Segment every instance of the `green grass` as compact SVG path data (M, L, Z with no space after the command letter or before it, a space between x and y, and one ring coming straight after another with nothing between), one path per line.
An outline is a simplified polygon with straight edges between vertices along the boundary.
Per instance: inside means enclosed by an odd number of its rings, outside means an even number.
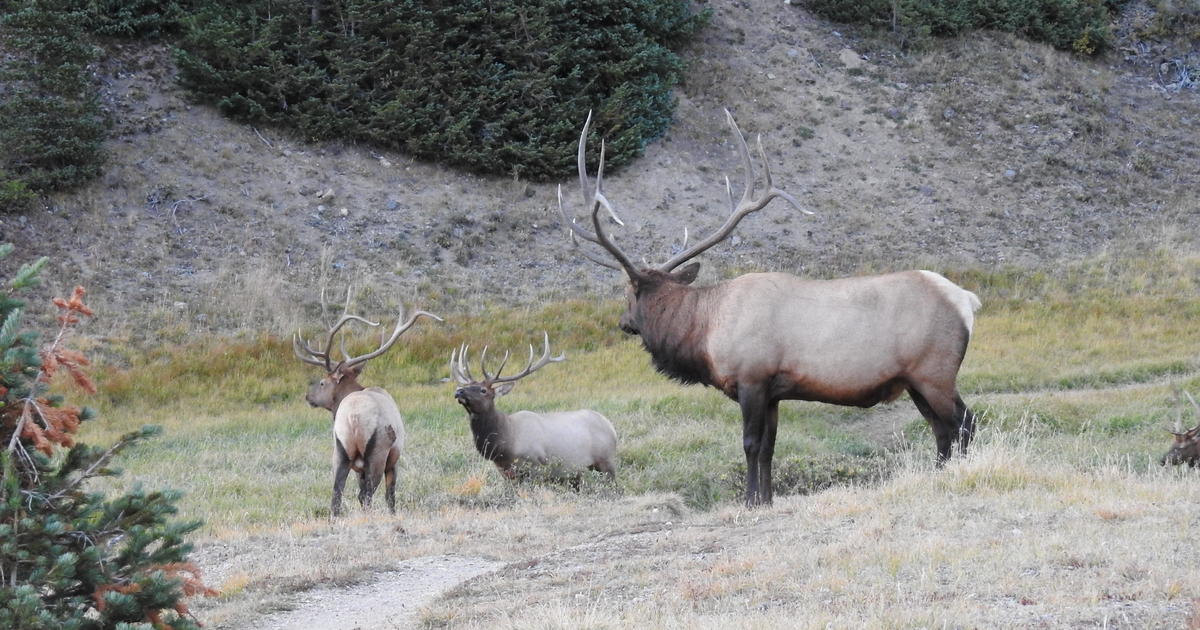
M711 388L683 387L655 373L638 341L616 331L619 303L579 300L519 309L492 308L477 314L444 313L446 324L421 321L391 352L370 363L361 381L389 389L404 413L408 437L399 490L399 510L506 504L522 499L473 449L465 414L453 400L445 361L459 343L513 350L518 362L547 329L554 352L565 351L569 359L525 380L499 404L504 410L594 408L610 417L619 431L621 460L618 491L625 494L674 493L693 509L738 502L744 468L738 407ZM1200 257L1149 255L1137 261L1105 261L1045 272L1022 270L959 273L955 280L978 293L984 302L959 382L965 398L981 415L984 428L1035 436L1051 452L1060 451L1085 466L1117 455L1144 469L1168 446L1165 433L1180 408L1174 394L1178 387L1200 392L1200 281ZM92 401L101 418L85 426L83 440L105 444L133 426L163 424L165 435L124 456L124 482L183 489L182 513L205 520L209 533L275 527L327 514L331 480L330 414L305 406L301 395L319 370L293 359L288 339L253 337L119 354L133 358L129 366L101 368L98 378L102 394ZM881 413L893 419L904 438L899 445L933 457L932 438L915 408L903 398L883 413L809 403L784 403L776 452L779 494L813 492L837 484L869 482L887 475L894 443L863 431ZM614 492L600 484L589 484L588 492ZM375 337L363 337L353 347L370 345Z

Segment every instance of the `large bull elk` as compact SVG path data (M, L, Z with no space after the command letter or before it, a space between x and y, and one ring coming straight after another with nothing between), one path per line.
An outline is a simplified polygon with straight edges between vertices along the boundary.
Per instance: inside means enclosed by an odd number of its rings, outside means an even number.
M601 226L601 208L621 222L602 188L604 149L602 145L594 190L590 184L584 158L590 115L581 135L577 161L584 204L591 204L591 232L567 216L559 190L559 208L580 251L593 262L624 272L628 278L627 307L620 319L621 330L640 337L657 370L684 383L700 383L717 388L740 405L743 419L743 445L747 464L746 503L751 506L772 502L771 468L777 430L778 405L781 400L807 400L866 408L908 392L935 435L939 464L950 457L955 439L965 451L974 430L974 416L956 391L956 377L970 338L978 298L935 272L915 271L830 280L811 280L783 273L750 273L706 287L693 287L700 263L678 267L727 238L742 219L779 197L803 212L794 197L775 187L760 137L757 148L765 173L764 192L756 196L757 181L746 142L731 115L727 112L745 171L742 196L736 204L727 179L730 215L714 233L654 267L635 265ZM599 246L608 256L590 252L575 237Z
M610 421L598 412L586 409L562 412L548 412L518 411L508 415L495 408L495 399L510 392L517 381L551 363L563 361L566 356L550 357L548 334L544 334L543 354L535 363L532 344L528 365L520 373L505 377L500 375L508 359L507 352L494 374L488 372L486 365L487 347L483 350L480 361L483 380L477 380L472 376L467 359L468 349L465 344L451 354L450 363L451 375L459 385L455 391L455 398L467 411L476 449L484 457L493 462L505 477L514 478L533 467L558 466L571 475L574 485L578 488L579 472L588 469L606 473L610 479L615 477L616 451L616 433Z
M334 449L333 460L334 482L331 510L333 516L340 515L344 483L350 470L354 470L359 476L358 502L365 508L370 506L371 499L382 478L386 476L386 499L390 512L395 513L396 464L404 448L405 432L402 417L392 396L380 387L364 387L358 381L366 362L386 352L422 315L441 321L441 317L419 310L406 320L402 308L391 336L372 351L353 358L341 347L343 359L334 364L331 358L334 340L341 329L350 322L358 322L374 327L380 325L358 316L345 314L329 329L323 349L314 349L297 332L293 338L293 352L302 362L320 367L325 371L325 376L312 384L306 395L306 400L310 405L330 410L333 416Z

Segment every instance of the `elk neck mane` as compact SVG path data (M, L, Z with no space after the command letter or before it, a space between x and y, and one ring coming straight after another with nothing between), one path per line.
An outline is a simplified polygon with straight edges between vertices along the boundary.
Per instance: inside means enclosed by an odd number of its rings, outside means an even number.
M510 458L509 447L510 431L506 421L507 417L499 411L494 409L489 413L470 413L470 424L475 446L478 452L488 460L496 461Z
M706 350L709 321L709 301L707 297L713 287L698 288L667 281L642 296L638 303L640 319L639 333L644 347L650 354L654 365L658 371L685 384L711 384L711 362Z

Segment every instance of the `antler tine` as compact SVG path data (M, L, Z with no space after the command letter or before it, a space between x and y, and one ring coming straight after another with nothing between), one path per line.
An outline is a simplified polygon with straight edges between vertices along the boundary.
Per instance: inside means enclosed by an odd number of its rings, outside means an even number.
M401 307L397 321L397 324L390 338L385 341L375 350L367 354L358 357L348 358L343 363L348 367L357 365L374 358L380 355L386 351L396 342L400 335L407 331L416 321L420 316L425 316L440 322L444 321L440 316L424 311L417 311L406 321L404 321L404 308Z
M465 379L466 378L468 383L475 380L469 369L469 362L467 358L469 350L469 344L463 343L460 347L459 358L458 356L459 365L458 363L459 371Z
M549 345L548 332L544 331L544 350L542 356L534 363L534 353L532 344L530 344L530 360L526 367L521 373L508 377L493 379L492 383L509 382L514 382L529 375L548 364L555 362L560 362L565 360L565 353L561 354L557 357L550 357L550 350Z
M324 368L328 371L330 369L328 357L312 349L303 339L299 330L293 336L293 349L294 353L302 362Z
M589 130L593 112L589 110L587 118L583 127L578 145L577 156L577 166L579 178L581 195L585 206L588 204L588 194L591 187L586 169L586 162L585 155L587 134ZM560 209L561 207L561 195L560 197Z
M459 384L464 385L471 383L473 379L469 378L463 371L463 356L466 352L466 344L462 344L459 348L452 350L449 364L451 375Z
M1184 389L1183 393L1187 398L1197 412L1197 425L1192 429L1188 430L1189 433L1196 433L1200 432L1200 403L1188 392Z
M725 109L727 118L737 140L737 149L742 159L744 174L743 191L741 199L735 207L732 203L732 189L727 177L726 188L731 205L731 214L717 230L691 247L679 253L658 267L660 271L668 272L727 238L740 221L746 216L764 207L778 196L806 214L813 214L800 207L798 201L790 194L775 187L760 136L757 143L759 154L764 166L767 189L761 197L755 198L756 178L745 139L729 111Z
M568 230L571 242L585 258L596 264L619 271L623 269L618 265L594 255L580 244L577 238L575 230Z
M592 115L590 111L580 137L577 155L577 166L582 197L586 205L589 201L589 193L592 206L592 222L596 233L590 233L568 216L562 201L561 185L558 192L558 205L562 218L575 237L600 245L608 251L631 277L637 277L638 270L630 263L629 259L603 232L598 219L600 207L606 209L613 221L622 226L626 225L603 193L603 175L606 150L606 143L602 140L600 156L595 187L591 187L586 168L586 142ZM592 261L613 269L612 263L599 261L592 255L585 253L585 257ZM586 251L581 246L580 251Z
M335 337L341 328L346 324L352 321L358 321L372 327L379 326L379 323L373 322L361 317L354 315L344 314L329 331L323 355L327 360L331 355L332 348Z

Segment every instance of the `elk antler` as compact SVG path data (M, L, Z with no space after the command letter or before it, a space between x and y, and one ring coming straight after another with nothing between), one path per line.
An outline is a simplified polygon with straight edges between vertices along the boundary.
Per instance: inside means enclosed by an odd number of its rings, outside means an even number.
M494 376L489 379L490 384L509 382L514 382L529 375L548 364L555 362L560 362L565 360L565 353L561 354L557 357L550 357L550 353L548 333L544 331L544 350L542 355L535 364L534 359L534 349L532 344L530 344L530 357L526 368L521 372L513 376L500 378L500 372L503 367L504 361ZM505 360L507 360L507 352Z
M766 189L763 195L755 198L757 179L750 157L750 152L742 133L727 108L725 113L736 138L744 169L743 193L740 201L734 204L731 182L726 177L726 187L731 213L724 223L711 235L688 248L686 231L681 251L656 268L667 273L727 238L745 216L763 208L776 198L782 198L798 210L810 216L814 213L802 208L792 195L774 186L771 170L759 135L756 143L759 156L763 164ZM571 233L572 241L589 260L609 268L622 269L633 279L643 275L629 258L602 229L598 212L603 207L618 224L624 225L602 190L604 147L603 141L595 189L591 196L593 233L589 233L568 216L562 204L561 186L558 199L560 212ZM590 111L580 138L577 161L581 191L585 204L589 201L590 183L586 172L585 157L586 138L591 120ZM578 245L577 238L599 245L615 258L618 266L599 258Z
M350 322L355 321L374 327L381 325L356 315L344 314L328 331L323 351L313 349L297 330L293 337L293 350L298 359L306 363L322 367L328 372L334 372L334 367L331 363L331 353L334 340L340 329ZM343 359L337 367L352 367L378 356L390 348L403 332L409 329L421 315L427 316L440 322L444 320L438 316L424 311L418 311L405 322L404 317L404 308L401 307L396 326L390 338L382 342L378 349L358 357L352 357L347 354L343 341L341 348Z
M331 372L333 368L330 361L330 354L336 333L347 323L351 321L359 321L369 326L378 326L378 324L357 316L346 314L330 329L323 351L315 350L309 346L298 330L293 337L293 349L296 356L306 363L319 366Z
M802 208L797 200L790 194L774 186L771 169L759 135L756 140L757 150L763 165L766 190L763 196L755 199L754 194L757 182L746 141L730 112L726 109L726 117L738 141L738 148L742 159L744 174L742 198L735 206L733 202L732 188L728 177L726 177L726 190L730 205L731 213L722 226L709 236L676 255L658 267L660 271L668 272L727 238L739 222L747 215L763 208L776 198L781 198L798 210L810 216L814 213Z
M363 363L380 355L390 348L404 332L411 328L418 318L423 315L440 322L444 321L440 316L424 311L416 311L406 322L404 318L404 309L401 305L396 325L390 337L375 350L357 357L346 357L340 365L347 368ZM361 318L354 318L364 322Z
M534 363L534 347L530 343L530 357L527 366L521 373L507 377L499 376L511 355L507 352L493 375L486 368L487 345L482 352L480 359L480 365L484 378L482 383L489 387L497 383L514 382L529 375L548 364L554 362L560 362L565 360L565 354L561 354L557 357L550 357L548 332L544 332L544 350L542 356ZM467 356L469 347L464 344L456 351L452 351L450 362L451 374L459 384L465 385L476 381L469 372Z
M602 207L607 210L611 218L619 225L625 225L604 194L602 188L605 151L605 144L602 140L600 157L595 188L589 197L592 204L592 222L595 227L595 233L589 233L573 219L568 217L562 203L561 185L559 189L558 202L560 213L571 232L573 243L576 236L586 241L599 245L609 252L619 263L619 267L600 259L581 249L589 260L610 268L623 269L632 277L640 275L637 269L626 254L618 248L599 226L598 212ZM577 155L577 163L581 193L585 205L588 204L590 184L586 169L585 155L587 135L592 117L590 110L581 133Z

